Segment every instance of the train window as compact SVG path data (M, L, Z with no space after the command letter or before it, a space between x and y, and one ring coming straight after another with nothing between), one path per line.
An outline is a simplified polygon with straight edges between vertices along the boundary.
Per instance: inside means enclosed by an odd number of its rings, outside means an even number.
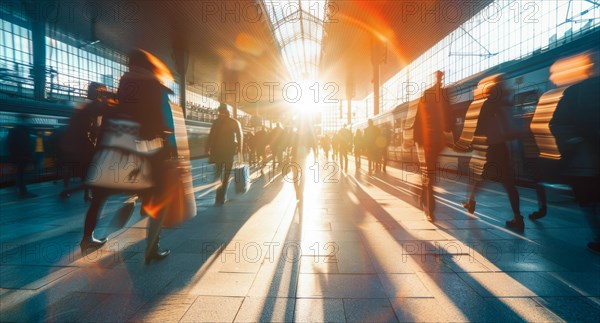
M515 104L516 106L527 105L536 105L539 99L539 92L535 89L533 90L532 90L516 94L515 97Z

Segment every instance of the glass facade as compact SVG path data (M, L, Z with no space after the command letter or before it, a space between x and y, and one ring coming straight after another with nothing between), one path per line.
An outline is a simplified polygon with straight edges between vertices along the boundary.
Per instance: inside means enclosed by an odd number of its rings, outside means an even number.
M116 91L121 76L127 71L126 62L126 55L104 47L99 44L76 46L67 43L68 37L53 30L50 35L46 37L46 94L48 98L55 99L84 100L88 84L92 82L98 82L106 84L110 91ZM0 25L0 90L8 93L31 97L33 93L33 81L30 72L33 61L32 54L31 31L26 18L17 16L7 17L7 12L1 12ZM188 116L201 108L207 110L206 116L198 119L211 120L214 113L207 111L218 108L219 102L191 91L186 90L187 102L191 109ZM167 86L174 92L170 96L170 101L179 103L179 88L177 82L172 82ZM247 115L240 111L239 116Z
M30 76L30 71L33 63L31 39L31 31L21 25L13 23L0 18L0 89L5 90L10 90L22 95L33 92L33 82ZM17 20L23 21L21 18Z
M85 97L87 87L90 82L98 82L107 85L110 91L116 92L120 78L127 70L125 56L114 51L94 45L94 52L88 51L65 43L46 36L46 65L48 73L46 77L47 91L49 97L54 97L58 95L72 97Z
M419 97L423 91L434 83L433 73L439 69L445 72L444 84L452 84L507 61L519 59L568 43L585 32L600 26L600 6L596 1L578 0L496 0L471 18L400 71L381 86L381 111L385 112L403 103ZM363 105L368 107L369 115L361 119L357 118L353 122L361 122L373 114L373 93L363 100Z

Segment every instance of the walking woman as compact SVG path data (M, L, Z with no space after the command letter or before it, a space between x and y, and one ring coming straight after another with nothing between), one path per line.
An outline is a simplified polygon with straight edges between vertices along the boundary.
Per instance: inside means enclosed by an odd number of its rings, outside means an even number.
M296 131L292 134L291 143L292 148L291 155L291 163L288 167L292 169L294 186L297 200L301 204L303 201L305 184L307 175L304 171L306 167L306 162L311 150L314 152L314 157L315 163L318 159L318 146L317 139L311 124L307 120L299 119L297 125Z
M467 134L471 139L474 152L470 165L474 178L470 178L468 200L462 204L471 214L475 212L475 194L484 179L496 181L502 184L508 195L513 213L513 219L506 222L506 227L518 232L524 232L524 224L520 209L519 195L515 184L515 177L507 143L517 133L511 129L509 110L510 106L509 98L510 90L505 85L504 78L500 73L484 79L479 84L476 90L474 105L479 100L483 100L476 123L474 133L466 134L473 129L464 128L463 133L463 139ZM468 114L472 111L470 106Z
M164 64L157 58L144 50L136 49L129 54L129 70L121 78L118 91L118 97L119 103L117 108L104 116L109 119L126 119L139 123L139 130L138 135L140 140L154 140L158 139L162 141L162 148L148 158L150 165L153 187L140 193L144 200L149 199L161 193L165 177L163 173L166 169L166 162L168 158L176 154L176 148L172 125L173 118L168 99L169 89L164 85L166 81L172 80L172 76ZM86 216L84 234L81 244L82 253L89 248L97 248L106 243L106 239L95 239L93 234L100 212L107 198L112 194L123 193L107 188L94 188L92 202ZM169 250L160 250L158 245L163 213L153 217L149 217L145 262L147 263L153 260L161 260L169 255Z

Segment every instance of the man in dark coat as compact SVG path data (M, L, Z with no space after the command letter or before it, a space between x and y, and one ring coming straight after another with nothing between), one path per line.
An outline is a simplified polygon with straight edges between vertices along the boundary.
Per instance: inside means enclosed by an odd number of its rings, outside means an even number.
M382 139L377 142L378 146L381 150L380 152L382 157L382 167L384 174L387 170L388 157L388 153L389 145L390 145L393 134L391 128L390 130L390 126L386 124L387 125L384 125L381 131L380 139Z
M373 119L368 119L368 126L365 130L363 139L367 154L368 162L368 171L370 176L376 168L377 169L379 150L376 145L376 141L380 134L380 128L374 125Z
M353 138L351 131L345 126L339 130L337 134L339 139L339 145L338 150L339 154L340 168L347 172L348 168L348 154L352 146L352 142Z
M84 180L89 165L93 157L99 128L99 124L98 119L109 106L106 85L93 82L88 86L87 97L91 101L75 111L69 122L69 124L62 135L59 143L61 166L63 173L63 180L64 188L60 195L61 197L66 198L74 191L79 188L68 189L69 181L72 175L79 177ZM84 193L84 202L90 200L87 187Z
M269 144L268 139L268 134L264 126L259 129L255 134L254 139L254 143L256 151L257 159L260 159L260 163L261 171L262 173L262 168L266 165L267 159L266 147Z
M595 76L571 86L565 90L564 95L556 109L549 125L559 150L563 156L561 163L561 177L572 189L576 200L585 214L595 237L587 246L593 252L600 254L600 218L598 212L598 205L600 201L600 112L598 108L600 80L600 76Z
M209 161L216 164L216 173L221 177L222 185L217 191L216 200L215 205L223 205L225 202L225 197L228 185L230 174L232 169L234 156L243 144L243 139L241 127L238 121L230 117L226 104L221 104L218 109L218 117L213 123L210 132L207 145L207 152L210 156Z
M28 165L33 162L33 143L31 139L31 129L26 124L28 118L24 115L19 115L19 124L10 130L8 136L7 140L9 157L9 161L14 164L14 167L16 171L16 186L18 187L19 197L24 198L36 196L27 191L26 185L25 172Z
M283 152L284 146L283 144L284 140L283 135L284 137L284 131L280 123L277 123L277 126L271 131L270 135L269 142L273 156L273 169L275 169L277 165L281 165L283 162Z
M418 105L414 128L414 139L418 149L419 162L421 170L423 193L422 199L426 217L427 220L433 222L435 219L434 213L435 207L435 202L433 194L433 183L436 172L436 165L440 154L445 145L445 136L444 132L450 132L452 129L452 121L450 117L451 113L447 94L442 87L443 72L437 70L436 75L436 83L430 88L425 91Z

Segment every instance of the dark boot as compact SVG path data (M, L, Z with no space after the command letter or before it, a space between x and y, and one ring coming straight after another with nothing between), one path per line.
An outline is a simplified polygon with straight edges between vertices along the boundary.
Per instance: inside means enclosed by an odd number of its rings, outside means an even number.
M107 238L99 238L101 239L95 238L92 233L92 235L90 236L84 236L81 242L80 241L80 246L82 254L83 254L89 249L97 249L103 246L107 242Z
M476 205L476 201L474 200L471 200L463 202L461 204L470 214L474 214Z
M145 264L149 264L152 261L160 261L164 259L170 254L170 250L166 249L161 251L158 245L158 244L154 247L150 248L146 250L145 259Z
M522 217L517 217L512 220L508 221L506 221L506 227L514 231L519 233L523 233L524 231L524 222Z
M537 220L542 218L546 216L547 212L547 210L545 209L541 209L539 210L534 212L529 215L529 219L533 220Z

